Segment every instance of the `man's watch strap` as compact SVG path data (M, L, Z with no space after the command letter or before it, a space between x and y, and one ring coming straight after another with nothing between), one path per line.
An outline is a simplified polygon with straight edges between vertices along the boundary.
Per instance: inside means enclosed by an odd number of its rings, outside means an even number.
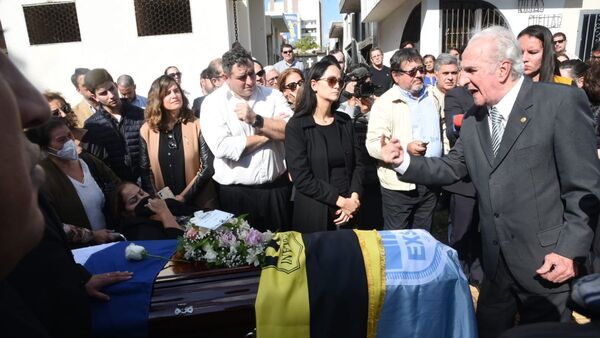
M254 124L253 122L252 127L257 128L262 128L264 125L264 118L260 115L256 114Z

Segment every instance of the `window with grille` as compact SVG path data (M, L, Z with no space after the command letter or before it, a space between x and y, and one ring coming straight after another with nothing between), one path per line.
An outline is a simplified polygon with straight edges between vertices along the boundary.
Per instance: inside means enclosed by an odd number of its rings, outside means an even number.
M81 41L80 33L76 9L74 2L64 2L60 3L52 3L29 5L24 5L23 10L27 28L29 39L31 45L48 44L70 42Z
M581 13L582 17L580 20L581 26L580 33L581 31L579 46L579 50L578 57L582 60L586 61L590 58L592 49L596 43L600 43L600 12L590 11L592 12L586 11Z
M190 6L189 0L134 0L138 36L144 36L187 33L192 33L192 28Z

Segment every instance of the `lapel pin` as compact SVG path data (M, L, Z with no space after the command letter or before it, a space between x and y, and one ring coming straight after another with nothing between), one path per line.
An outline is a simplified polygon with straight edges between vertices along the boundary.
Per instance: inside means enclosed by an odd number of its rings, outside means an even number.
M527 118L525 117L521 117L520 120L521 123L525 123L527 120Z

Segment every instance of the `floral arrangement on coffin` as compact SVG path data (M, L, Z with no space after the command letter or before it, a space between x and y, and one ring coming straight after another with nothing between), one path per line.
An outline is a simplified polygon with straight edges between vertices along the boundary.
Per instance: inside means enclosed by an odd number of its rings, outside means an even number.
M251 227L245 219L245 215L237 217L233 217L215 229L208 229L194 223L195 218L191 218L185 226L185 233L179 240L177 251L180 253L182 259L193 262L200 262L205 264L210 267L225 267L230 268L244 266L259 266L263 260L266 246L269 241L273 238L274 234L269 231L263 233Z

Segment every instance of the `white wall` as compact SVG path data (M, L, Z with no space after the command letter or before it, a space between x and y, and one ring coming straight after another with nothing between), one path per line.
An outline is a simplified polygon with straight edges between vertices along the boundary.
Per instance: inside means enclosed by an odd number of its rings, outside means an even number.
M384 64L389 66L389 60L394 53L398 48L400 44L405 24L411 12L420 2L419 0L407 0L399 7L387 16L384 20L380 21L378 25L379 29L378 34L379 47L384 51ZM435 25L434 29L435 32L439 31L439 25Z
M76 1L76 5L82 42L40 45L30 46L22 6L24 4L46 3L39 0L0 1L0 20L5 31L5 37L9 56L33 84L41 91L48 90L61 91L71 104L77 104L81 99L70 82L70 77L76 67L96 68L101 67L106 68L116 80L119 75L125 73L130 74L137 83L138 93L146 96L152 81L161 74L168 65L176 65L182 73L182 87L190 93L189 98L191 100L200 95L199 74L208 65L209 61L222 55L230 46L227 22L227 7L225 1L190 1L193 33L142 37L138 38L133 1L114 0Z

